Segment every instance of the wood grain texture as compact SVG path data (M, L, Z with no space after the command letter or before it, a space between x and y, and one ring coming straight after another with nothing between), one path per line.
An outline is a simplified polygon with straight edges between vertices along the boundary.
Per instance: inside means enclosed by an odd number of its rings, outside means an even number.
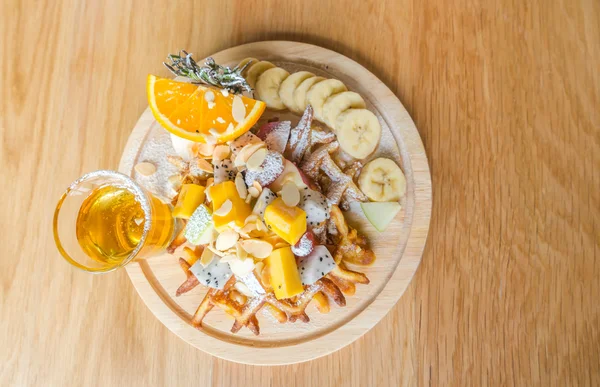
M600 172L600 3L593 0L477 1L473 0L319 1L194 2L154 1L7 1L0 4L0 153L4 182L0 190L2 230L0 269L0 385L282 385L576 385L600 385ZM314 362L275 368L243 366L212 358L180 341L157 321L139 299L123 271L102 278L76 272L63 263L54 249L50 229L52 211L62 189L82 172L100 168L115 168L129 132L146 105L144 83L146 74L168 75L160 64L166 54L182 47L201 56L242 43L270 39L299 40L333 49L361 63L391 87L410 112L423 139L432 171L434 199L431 231L423 260L414 280L392 312L369 333L347 348Z

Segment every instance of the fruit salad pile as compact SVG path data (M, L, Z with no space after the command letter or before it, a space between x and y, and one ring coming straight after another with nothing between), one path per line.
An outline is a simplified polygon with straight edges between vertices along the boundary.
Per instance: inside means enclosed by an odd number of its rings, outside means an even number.
M173 216L182 220L186 225L170 246L170 253L185 244L195 246L199 259L188 268L193 280L216 291L231 285L232 277L240 284L237 288L249 298L258 294L243 280L251 275L267 272L268 284L276 299L294 302L312 285L319 283L324 290L330 287L324 278L330 276L337 289L352 289L352 277L366 283L358 273L347 270L345 264L371 264L376 256L368 248L366 238L347 226L338 207L349 208L350 202L359 201L366 216L378 230L383 231L400 210L399 200L406 190L404 175L395 162L385 158L376 158L363 166L362 162L376 150L381 134L381 126L360 95L347 89L339 80L322 78L305 71L291 73L268 62L247 58L232 70L207 61L208 69L198 66L189 56L176 56L169 68L178 75L209 83L213 86L181 82L149 76L147 89L150 107L157 121L171 133L173 146L179 156L169 156L169 161L180 168L180 174L169 179L175 191ZM297 123L276 120L257 124L264 110L287 110L302 114ZM241 91L254 89L254 94L240 95ZM351 279L344 283L343 272ZM324 125L315 124L313 118Z

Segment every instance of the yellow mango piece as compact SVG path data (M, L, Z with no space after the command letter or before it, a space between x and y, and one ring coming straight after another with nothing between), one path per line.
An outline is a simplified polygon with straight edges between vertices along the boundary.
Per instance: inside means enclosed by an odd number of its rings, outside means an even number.
M205 198L205 187L195 184L184 184L181 188L177 202L172 212L173 217L178 218L187 219L191 216L198 206L204 202Z
M289 298L299 294L304 291L296 263L296 259L290 247L285 247L273 251L267 259L267 267L269 268L271 284L277 299Z
M233 222L240 228L244 226L245 219L253 212L249 204L244 201L239 195L236 187L234 181L226 181L210 187L210 196L212 201L213 213L213 220L216 230L220 232L226 229L229 223ZM220 216L214 214L214 212L220 208L228 199L232 202L232 209L226 215Z
M306 219L306 212L297 207L290 207L285 204L281 198L278 198L267 206L264 213L265 224L276 234L291 245L295 245L305 232L307 228Z

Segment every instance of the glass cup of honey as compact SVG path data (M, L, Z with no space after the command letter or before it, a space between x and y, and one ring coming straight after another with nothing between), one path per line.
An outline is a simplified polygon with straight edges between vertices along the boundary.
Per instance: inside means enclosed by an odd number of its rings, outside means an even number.
M56 207L53 220L53 229L55 242L60 253L72 265L87 272L102 273L113 271L135 260L147 258L164 251L173 238L176 225L171 213L171 207L143 188L128 176L115 171L101 170L86 174L72 183L60 199Z

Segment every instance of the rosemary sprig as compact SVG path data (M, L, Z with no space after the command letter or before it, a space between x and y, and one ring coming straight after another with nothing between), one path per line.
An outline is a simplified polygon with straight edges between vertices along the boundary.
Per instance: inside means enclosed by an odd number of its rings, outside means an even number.
M182 49L178 55L170 53L167 57L170 63L162 62L174 75L188 77L195 82L202 82L217 87L225 89L233 93L238 94L244 90L248 92L253 90L241 74L243 71L251 62L248 63L241 67L236 66L231 68L217 64L212 57L207 58L204 66L199 66L197 62L192 58L192 54Z

